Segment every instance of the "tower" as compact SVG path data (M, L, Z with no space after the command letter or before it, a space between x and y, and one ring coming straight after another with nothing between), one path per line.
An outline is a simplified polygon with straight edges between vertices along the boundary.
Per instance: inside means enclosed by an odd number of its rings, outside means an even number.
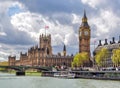
M40 44L39 42L40 46L39 44L40 48L40 49L44 50L47 55L52 55L52 51L51 40L51 35L42 35L44 34L40 35Z
M64 44L63 51L63 56L66 56L66 46Z
M9 56L8 58L8 62L9 66L15 66L16 56Z
M90 58L90 34L91 36L90 27L88 24L87 19L86 12L84 9L84 14L82 20L82 22L79 28L79 53L83 52L87 52Z

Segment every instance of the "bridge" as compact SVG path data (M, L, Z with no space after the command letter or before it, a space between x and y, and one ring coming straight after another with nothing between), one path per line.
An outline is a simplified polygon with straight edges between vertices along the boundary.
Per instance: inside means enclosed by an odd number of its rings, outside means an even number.
M52 69L52 67L48 67L36 66L0 66L0 68L10 69L14 69L15 71L19 71L23 72L28 69L36 69L40 71L51 71Z

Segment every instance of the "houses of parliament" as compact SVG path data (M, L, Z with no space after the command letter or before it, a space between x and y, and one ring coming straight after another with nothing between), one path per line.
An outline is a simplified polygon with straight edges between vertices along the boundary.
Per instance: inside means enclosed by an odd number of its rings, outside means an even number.
M74 56L72 55L66 55L67 53L65 44L63 47L63 52L62 50L63 54L61 55L60 53L56 55L54 55L52 51L51 40L51 35L46 35L42 34L41 36L40 34L39 41L39 46L35 46L28 49L28 52L23 54L21 51L20 55L20 59L18 60L16 60L16 56L9 56L8 58L9 66L18 66L22 65L27 66L59 66L66 65L67 67L71 67L71 64L73 60ZM82 22L79 28L78 32L80 33L78 33L79 37L78 35L79 41L79 53L83 52L87 52L89 55L89 59L90 57L90 36L91 34L90 29L90 25L89 27L87 20L86 13L84 10L84 16L83 14ZM88 64L90 63L88 62L87 62Z

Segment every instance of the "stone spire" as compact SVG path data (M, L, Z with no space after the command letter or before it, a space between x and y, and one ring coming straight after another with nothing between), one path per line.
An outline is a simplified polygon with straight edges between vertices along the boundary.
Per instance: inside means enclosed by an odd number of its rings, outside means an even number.
M84 9L84 14L82 20L81 27L89 27L87 20L86 11Z
M66 56L66 47L64 43L63 52L63 56Z
M86 14L85 8L84 10L84 16L82 17L87 19Z
M64 43L63 51L66 51L66 47Z

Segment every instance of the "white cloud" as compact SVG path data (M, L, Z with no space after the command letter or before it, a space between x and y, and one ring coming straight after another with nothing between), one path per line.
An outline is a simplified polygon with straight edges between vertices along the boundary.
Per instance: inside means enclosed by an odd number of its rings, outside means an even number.
M26 10L28 9L21 3L17 1L13 3L12 4L10 7L13 7L17 5L20 9L25 9L23 10L27 9Z
M32 46L24 45L13 45L12 47L12 45L0 43L0 51L1 49L0 54L0 60L3 61L7 61L8 60L8 56L11 55L12 56L16 56L17 59L19 59L19 56L20 52L26 53L24 52L28 51L26 50Z
M9 53L7 53L0 51L0 54L3 55L9 55Z
M80 1L84 4L88 4L90 7L95 8L99 5L101 5L107 1L105 0L82 0Z
M99 15L97 17L91 18L89 22L90 22L90 24L95 26L96 27L95 32L97 33L95 33L97 37L102 39L106 38L110 38L111 36L109 35L114 35L114 34L117 30L118 27L120 27L120 18L114 13L112 12L114 11L108 10L101 10Z
M52 21L48 18L50 17L46 17L40 14L28 12L21 12L23 13L15 14L15 15L11 17L11 24L17 29L21 31L23 31L27 33L32 37L34 37L32 38L37 40L35 41L38 41L39 35L43 33L44 35L45 33L45 25L48 25L49 27L50 28L46 30L47 33L52 35L52 44L53 46L55 45L59 45L60 43L60 45L67 41L68 37L66 40L65 37L67 35L69 35L69 37L75 35L74 30L72 29L74 28L68 25L64 25L59 23L59 21L55 20L57 21ZM69 34L71 33L74 33L73 35ZM71 42L68 43L71 44Z
M64 41L66 45L77 45L78 43L78 36L73 32L70 33L65 36L65 41Z
M16 5L22 9L26 9L25 8L27 9L23 4L15 0L4 0L0 1L0 8L2 8L0 11L0 13L7 13L7 11L8 11L10 7L12 7Z
M41 27L42 29L44 24L42 23L44 23L42 19L41 15L36 14L28 12L21 12L23 13L16 14L11 17L11 23L14 27L20 31L23 31L27 33L32 37L37 40L38 37L40 33L39 34L39 30Z
M81 20L80 16L76 15L77 14L72 13L72 22L73 24L80 23Z
M64 41L62 36L61 35L57 33L56 35L52 35L52 45L63 45L63 41Z
M1 7L0 14L0 40L1 38L0 47L0 60L2 61L7 60L9 55L17 55L18 57L18 51L21 51L19 50L24 51L20 49L23 49L22 47L24 47L24 50L26 50L25 46L23 44L21 48L20 47L15 45L16 44L12 45L7 44L5 43L11 40L7 39L5 39L9 37L9 38L13 37L12 39L14 39L14 37L12 36L8 36L11 35L11 31L13 32L13 36L14 35L16 32L12 26L9 21L10 21L9 13L10 9L9 8L16 6L17 6L21 9L27 10L26 9L26 7L21 3L16 0L0 0L0 9ZM7 34L10 33L9 35Z
M0 32L0 36L6 36L6 33L4 32Z
M3 30L3 28L1 24L0 25L0 36L6 36L6 34Z
M0 49L2 46L3 45L0 45Z

